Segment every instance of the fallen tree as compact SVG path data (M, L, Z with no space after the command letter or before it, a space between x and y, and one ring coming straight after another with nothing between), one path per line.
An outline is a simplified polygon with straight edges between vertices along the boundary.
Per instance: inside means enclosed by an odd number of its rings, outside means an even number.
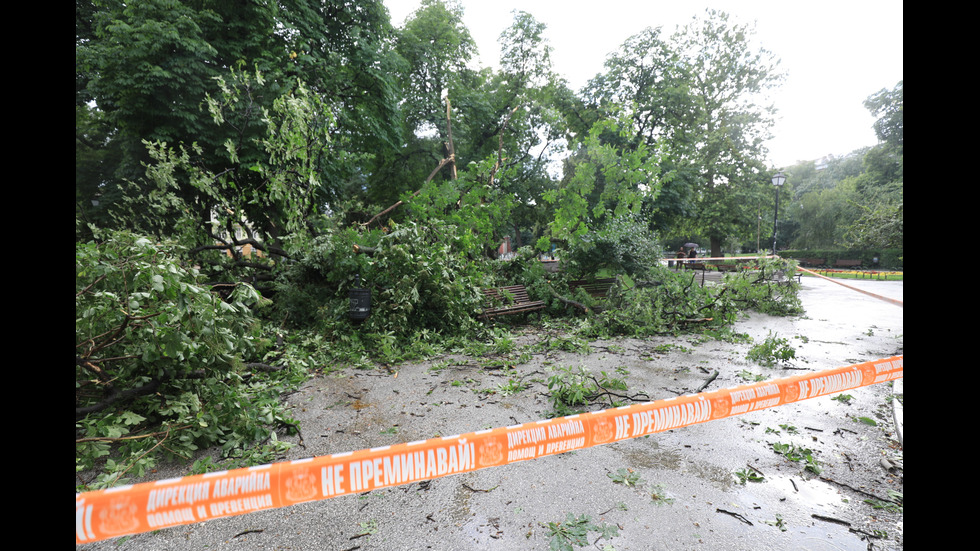
M137 476L155 464L161 451L165 457L187 456L200 447L218 445L229 451L269 436L279 423L288 424L276 391L258 380L267 370L257 362L246 364L260 355L258 324L251 311L260 299L255 289L240 283L225 299L203 282L200 273L184 267L174 253L176 245L121 232L105 235L103 241L76 244L76 365L75 372L76 472L103 466L104 471L91 486L111 485L128 471Z

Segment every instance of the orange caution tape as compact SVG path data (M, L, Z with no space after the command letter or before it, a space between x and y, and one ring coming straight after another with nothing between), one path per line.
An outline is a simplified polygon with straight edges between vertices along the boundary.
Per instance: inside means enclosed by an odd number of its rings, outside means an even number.
M76 545L110 538L347 495L477 470L620 441L897 379L903 377L903 355L890 358L776 380L612 409L445 437L288 462L140 484L76 494Z
M797 270L813 275L817 277L837 284L847 288L867 295L893 304L899 306L904 307L903 301L887 297L852 286L822 275L818 273L804 268L798 267Z

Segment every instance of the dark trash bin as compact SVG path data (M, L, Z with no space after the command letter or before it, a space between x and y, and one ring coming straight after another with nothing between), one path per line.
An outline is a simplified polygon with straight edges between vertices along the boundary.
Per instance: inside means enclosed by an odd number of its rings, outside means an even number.
M351 320L357 322L361 322L369 317L371 310L371 290L362 288L356 287L349 290L350 308L349 314ZM357 281L354 285L359 285L359 275Z

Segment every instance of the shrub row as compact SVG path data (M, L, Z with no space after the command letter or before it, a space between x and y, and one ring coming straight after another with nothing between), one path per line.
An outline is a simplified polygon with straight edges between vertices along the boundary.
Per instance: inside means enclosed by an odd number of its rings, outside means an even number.
M823 266L833 267L837 260L861 260L860 268L872 269L903 270L903 249L861 250L843 250L839 249L825 250L812 250L784 250L779 253L781 257L799 260L808 259L824 259Z

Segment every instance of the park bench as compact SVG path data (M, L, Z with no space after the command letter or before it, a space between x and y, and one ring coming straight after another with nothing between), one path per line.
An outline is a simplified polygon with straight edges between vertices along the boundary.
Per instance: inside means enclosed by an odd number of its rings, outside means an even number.
M705 263L699 262L690 262L692 263L685 264L683 270L689 270L693 272L697 272L700 271L701 280L700 283L702 286L705 284L708 267ZM698 275L695 273L694 275L695 279Z
M605 278L607 279L585 280L578 280L569 282L569 287L573 290L582 289L595 298L605 298L608 294L609 290L615 285L617 280L614 278Z
M845 259L837 259L834 263L834 267L856 267L861 266L862 262L861 260Z
M792 278L797 278L798 283L802 284L802 272L796 272L791 274L787 274L785 270L779 270L774 273L773 279L778 283L789 283Z
M716 269L720 272L738 272L738 266L731 264L716 264L711 266Z
M547 306L544 301L531 301L524 285L514 285L497 288L484 289L485 305L480 317L487 318L529 312L543 309Z
M821 265L825 264L826 260L825 258L802 258L798 260L799 262L800 266L809 267L821 266Z

